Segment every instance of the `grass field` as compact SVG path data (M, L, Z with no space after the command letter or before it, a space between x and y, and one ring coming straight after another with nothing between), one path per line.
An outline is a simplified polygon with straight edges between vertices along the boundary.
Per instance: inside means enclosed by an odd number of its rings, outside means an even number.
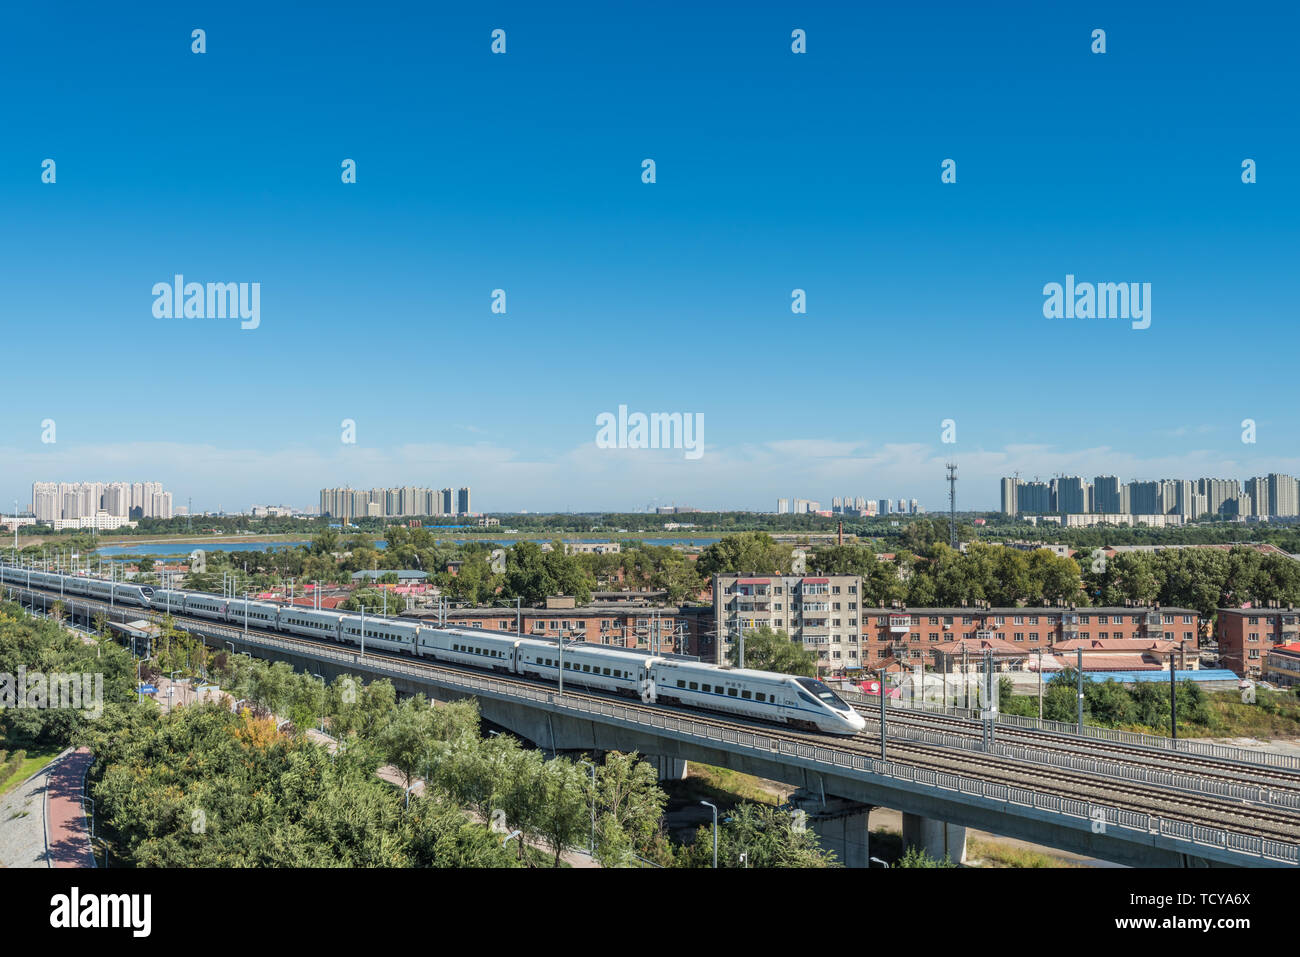
M0 797L47 765L64 749L60 748L46 749L38 748L29 748L23 762L15 774L0 786ZM16 747L10 747L0 740L0 750L17 751Z
M1076 868L1081 867L1050 855L1027 849L971 838L967 844L967 862L979 861L979 866L994 868Z
M713 800L721 799L729 805L739 801L748 801L773 805L783 803L786 794L775 789L771 783L758 778L728 769L711 766L696 762L689 762L687 768L687 778L674 786L673 793L682 798Z

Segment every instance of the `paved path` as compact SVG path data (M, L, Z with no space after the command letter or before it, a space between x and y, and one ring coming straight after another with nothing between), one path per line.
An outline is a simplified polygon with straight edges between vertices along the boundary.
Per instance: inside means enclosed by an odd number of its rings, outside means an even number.
M62 756L50 765L47 771L49 782L45 792L47 821L49 866L59 868L88 868L96 866L89 838L89 820L83 809L82 796L86 773L93 759L91 751L84 747Z
M83 812L81 799L86 771L92 760L91 752L84 748L77 751L68 750L0 800L0 867L96 867L89 841L89 824Z

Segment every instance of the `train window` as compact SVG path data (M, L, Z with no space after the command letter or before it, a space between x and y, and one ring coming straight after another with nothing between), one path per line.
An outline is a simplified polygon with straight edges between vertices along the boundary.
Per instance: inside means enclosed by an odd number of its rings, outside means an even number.
M680 679L676 681L676 686L679 688L685 688L685 682Z
M608 677L611 673L611 669L607 668L603 668L603 674Z
M712 693L712 686L709 684L704 684L701 686L701 690L706 693Z
M745 699L751 699L751 692L748 690L743 690L741 693L741 697Z
M727 689L728 695L733 697L737 696L738 692L737 688L733 687Z
M756 700L761 703L766 701L766 697L765 693L757 692L756 695Z
M698 690L698 686L696 682L689 682L689 690L693 691Z
M586 664L585 663L582 667L583 672L588 674L591 670L590 666Z

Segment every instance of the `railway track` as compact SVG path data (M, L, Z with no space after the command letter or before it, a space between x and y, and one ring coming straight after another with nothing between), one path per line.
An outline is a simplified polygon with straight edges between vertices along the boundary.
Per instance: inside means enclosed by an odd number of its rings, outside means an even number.
M969 751L893 739L887 743L886 759L942 772L967 775L1020 788L1029 788L1069 799L1095 802L1211 828L1230 827L1233 831L1291 843L1300 843L1300 815L1271 808L1265 810L1246 802L1186 793L1122 780L1096 778L1058 768ZM756 734L796 744L811 745L873 757L879 757L879 725L867 730L849 738L793 731L783 727L736 718L723 718L674 705L647 705L636 700L608 694L565 689L564 696L589 701L615 702L624 708L647 714L668 713L723 730ZM507 673L470 668L382 651L366 651L366 657L399 663L450 676L490 677L504 683L555 692L555 685ZM6 585L5 589L62 601L74 614L83 609L87 621L96 610L131 617L158 617L160 611L119 606L80 596L59 596L40 588ZM357 653L356 648L249 627L249 637L270 638L316 650L324 647ZM199 617L172 613L172 620L183 627L186 622L239 637L241 628ZM1006 735L1008 729L998 728L999 738ZM901 711L891 713L896 721Z
M1000 742L1090 756L1122 764L1162 768L1175 772L1192 774L1229 783L1250 783L1278 791L1293 792L1300 797L1300 772L1257 765L1247 765L1193 753L1177 752L1088 738L1065 736L1052 732L997 725L994 739ZM888 712L887 723L933 730L942 725L953 733L975 740L981 738L983 731L981 722L950 715L911 712L897 709ZM870 712L859 711L871 721Z

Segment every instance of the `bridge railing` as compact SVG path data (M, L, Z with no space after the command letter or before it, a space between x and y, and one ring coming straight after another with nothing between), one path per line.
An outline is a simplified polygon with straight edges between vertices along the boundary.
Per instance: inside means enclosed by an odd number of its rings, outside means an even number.
M459 672L433 671L403 662L371 658L364 665L372 673L408 677L454 689L491 694L501 698L541 702L556 710L605 716L640 729L649 726L748 750L785 755L888 778L1091 821L1094 831L1115 827L1148 835L1156 833L1197 844L1293 865L1300 864L1300 845L1182 822L996 782L879 759L864 754L733 729L659 712L649 714L606 700L566 697L548 689ZM219 640L233 641L356 666L363 662L359 652L322 645L309 649L298 643L207 623L189 630L216 635ZM128 613L115 610L109 617L125 622ZM155 617L149 613L132 609L130 618Z
M1173 739L1169 737L1084 724L1082 731L1083 737L1180 753L1202 755L1230 761L1286 769L1300 769L1300 757L1269 751L1248 749L1185 738ZM1075 723L998 713L996 724L1075 736L1081 735ZM891 710L940 714L976 721L982 719L980 710L933 704L895 703L891 700L887 707ZM837 692L842 697L863 709L878 707L879 701L877 695L864 695L851 692Z

